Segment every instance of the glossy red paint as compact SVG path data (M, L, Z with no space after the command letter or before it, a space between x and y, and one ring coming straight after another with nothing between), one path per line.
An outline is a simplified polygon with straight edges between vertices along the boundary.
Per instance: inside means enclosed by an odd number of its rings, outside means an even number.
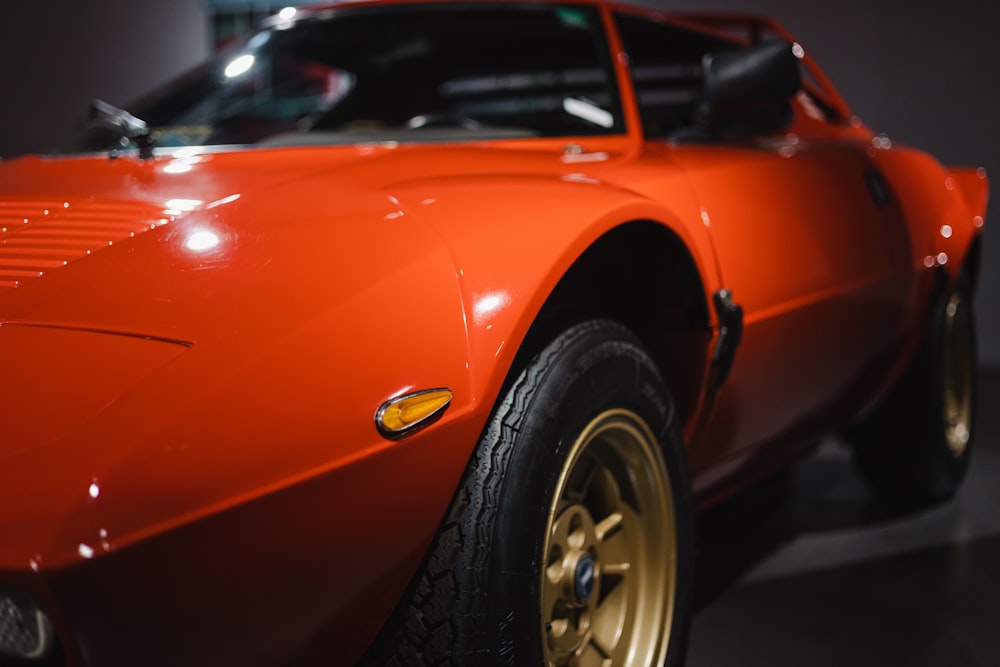
M127 156L27 157L0 164L0 403L5 434L0 445L0 580L29 590L52 619L70 664L206 664L293 663L331 654L346 663L361 655L423 556L522 344L563 275L607 232L649 220L678 240L697 272L708 319L685 347L696 361L663 370L680 396L696 496L702 508L786 464L825 431L847 426L882 394L918 343L934 276L942 269L952 281L982 229L987 187L982 172L944 169L929 156L885 142L857 122L818 69L813 78L836 114L820 122L799 99L794 123L780 134L707 144L643 140L621 41L611 37L629 131L617 136L433 144L185 150L143 161ZM382 438L372 424L378 405L407 391L450 387L455 400L439 422L397 443ZM746 329L731 377L717 394L707 392L710 351L719 332L711 295L726 287L744 308ZM690 15L677 21L722 29L720 19ZM873 200L873 178L890 193L882 204Z

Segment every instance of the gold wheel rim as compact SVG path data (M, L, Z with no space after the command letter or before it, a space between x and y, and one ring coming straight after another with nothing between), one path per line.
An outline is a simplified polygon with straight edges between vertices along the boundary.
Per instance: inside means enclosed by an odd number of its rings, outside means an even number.
M973 391L972 343L973 345L971 312L965 303L962 292L954 292L946 305L944 325L944 355L943 362L944 396L943 404L946 441L951 454L958 459L966 452L971 432L971 423Z
M676 572L675 512L669 479L655 435L638 415L626 410L607 410L590 422L575 441L560 474L549 512L544 546L540 601L545 665L552 667L647 667L660 664L665 658L673 619Z

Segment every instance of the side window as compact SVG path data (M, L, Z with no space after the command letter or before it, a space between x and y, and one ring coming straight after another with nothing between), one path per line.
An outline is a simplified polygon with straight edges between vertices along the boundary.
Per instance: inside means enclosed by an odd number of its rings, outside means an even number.
M677 26L619 13L615 18L625 49L628 54L631 73L638 100L644 134L648 137L663 137L692 124L702 88L702 57L709 52L732 47L732 43Z

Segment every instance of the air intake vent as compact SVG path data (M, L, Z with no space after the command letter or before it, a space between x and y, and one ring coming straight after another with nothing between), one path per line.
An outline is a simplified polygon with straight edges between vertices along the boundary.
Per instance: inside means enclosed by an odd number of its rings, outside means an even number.
M170 212L164 208L136 202L87 202L72 206L69 202L33 201L0 201L0 287L17 287L27 281L170 221Z

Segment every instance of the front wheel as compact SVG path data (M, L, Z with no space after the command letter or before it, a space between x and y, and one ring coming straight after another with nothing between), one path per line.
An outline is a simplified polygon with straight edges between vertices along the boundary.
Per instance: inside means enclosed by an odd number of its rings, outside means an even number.
M676 510L670 481L654 434L640 416L630 410L612 409L598 414L579 434L563 464L548 511L543 554L539 611L542 624L542 651L545 665L658 665L666 651L673 622L672 595L677 586Z
M692 509L684 452L672 403L654 364L632 333L613 322L592 321L568 329L528 363L501 400L478 445L448 515L411 590L372 652L378 663L413 665L571 665L602 667L677 667L683 664L689 624L692 581Z

